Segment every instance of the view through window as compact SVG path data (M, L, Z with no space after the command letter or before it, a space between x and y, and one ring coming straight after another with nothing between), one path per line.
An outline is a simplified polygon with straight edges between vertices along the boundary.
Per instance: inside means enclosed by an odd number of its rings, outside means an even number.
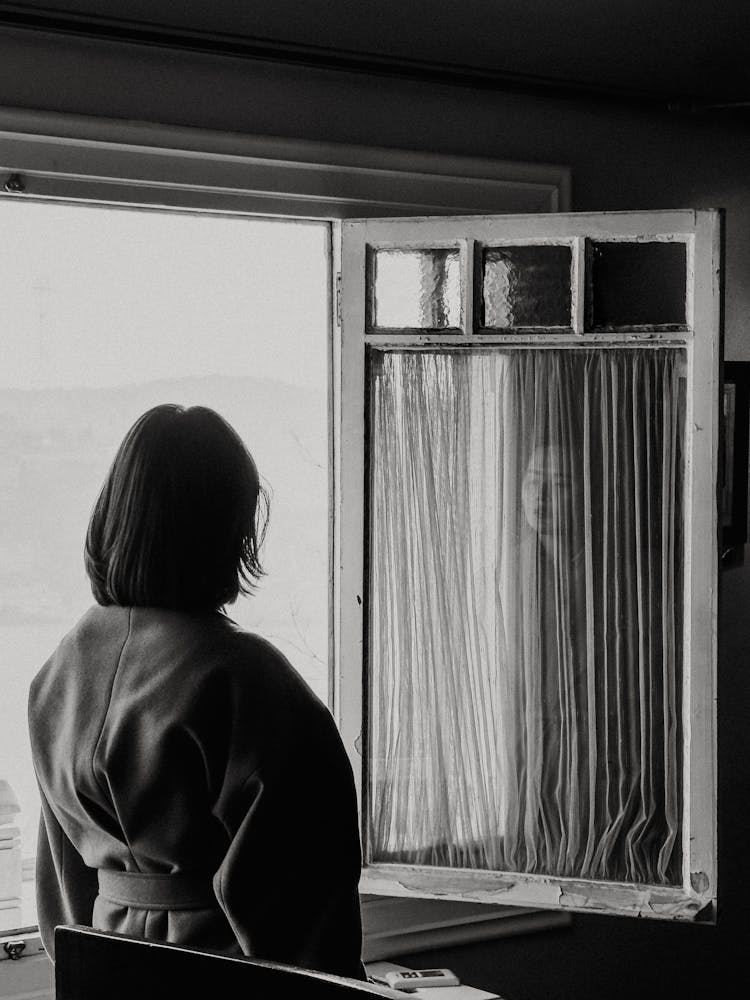
M230 618L276 643L322 699L327 697L328 588L327 345L329 314L329 229L328 224L50 203L0 203L0 283L0 566L0 668L4 692L0 701L0 930L35 924L33 868L39 806L25 723L28 683L93 599L83 566L83 544L90 511L120 441L133 421L151 406L165 402L211 406L229 420L247 444L271 493L271 517L262 557L267 573L256 595L227 608Z

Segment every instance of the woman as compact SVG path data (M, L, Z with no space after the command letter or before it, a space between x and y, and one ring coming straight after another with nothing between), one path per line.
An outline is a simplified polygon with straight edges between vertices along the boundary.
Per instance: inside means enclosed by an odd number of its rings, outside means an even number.
M352 773L332 717L278 650L258 636L241 631L222 611L240 592L249 593L262 572L258 559L268 505L253 460L232 428L212 409L161 404L144 414L125 436L95 506L86 538L85 563L97 604L83 616L35 678L30 691L29 717L33 756L42 797L37 869L38 913L42 939L52 958L55 924L76 924L233 954L245 954L362 979L359 897L360 848Z

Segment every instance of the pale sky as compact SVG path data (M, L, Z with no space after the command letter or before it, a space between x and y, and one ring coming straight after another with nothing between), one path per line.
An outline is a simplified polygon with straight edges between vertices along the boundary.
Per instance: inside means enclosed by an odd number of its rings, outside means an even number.
M308 386L325 385L329 282L327 224L208 216L4 200L0 205L0 388L102 386L212 374L252 376Z

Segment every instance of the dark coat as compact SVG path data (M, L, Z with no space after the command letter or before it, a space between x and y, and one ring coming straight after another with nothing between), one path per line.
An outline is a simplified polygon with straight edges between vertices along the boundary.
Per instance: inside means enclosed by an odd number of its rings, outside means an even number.
M157 609L94 606L75 626L32 682L29 717L33 757L42 797L37 869L38 920L45 947L52 956L54 925L76 923L146 938L273 960L360 978L361 924L357 889L361 858L352 771L331 715L279 651L260 637L244 632L222 614L191 615ZM98 894L97 869L158 874L185 873L206 881L210 905L188 909L124 905Z

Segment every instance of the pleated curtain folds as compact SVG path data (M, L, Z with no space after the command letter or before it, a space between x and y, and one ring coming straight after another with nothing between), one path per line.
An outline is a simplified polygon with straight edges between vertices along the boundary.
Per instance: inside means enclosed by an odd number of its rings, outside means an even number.
M681 881L681 705L683 602L684 353L678 349L520 349L375 351L370 354L369 473L369 755L368 845L371 860L532 873L653 884L672 884Z

